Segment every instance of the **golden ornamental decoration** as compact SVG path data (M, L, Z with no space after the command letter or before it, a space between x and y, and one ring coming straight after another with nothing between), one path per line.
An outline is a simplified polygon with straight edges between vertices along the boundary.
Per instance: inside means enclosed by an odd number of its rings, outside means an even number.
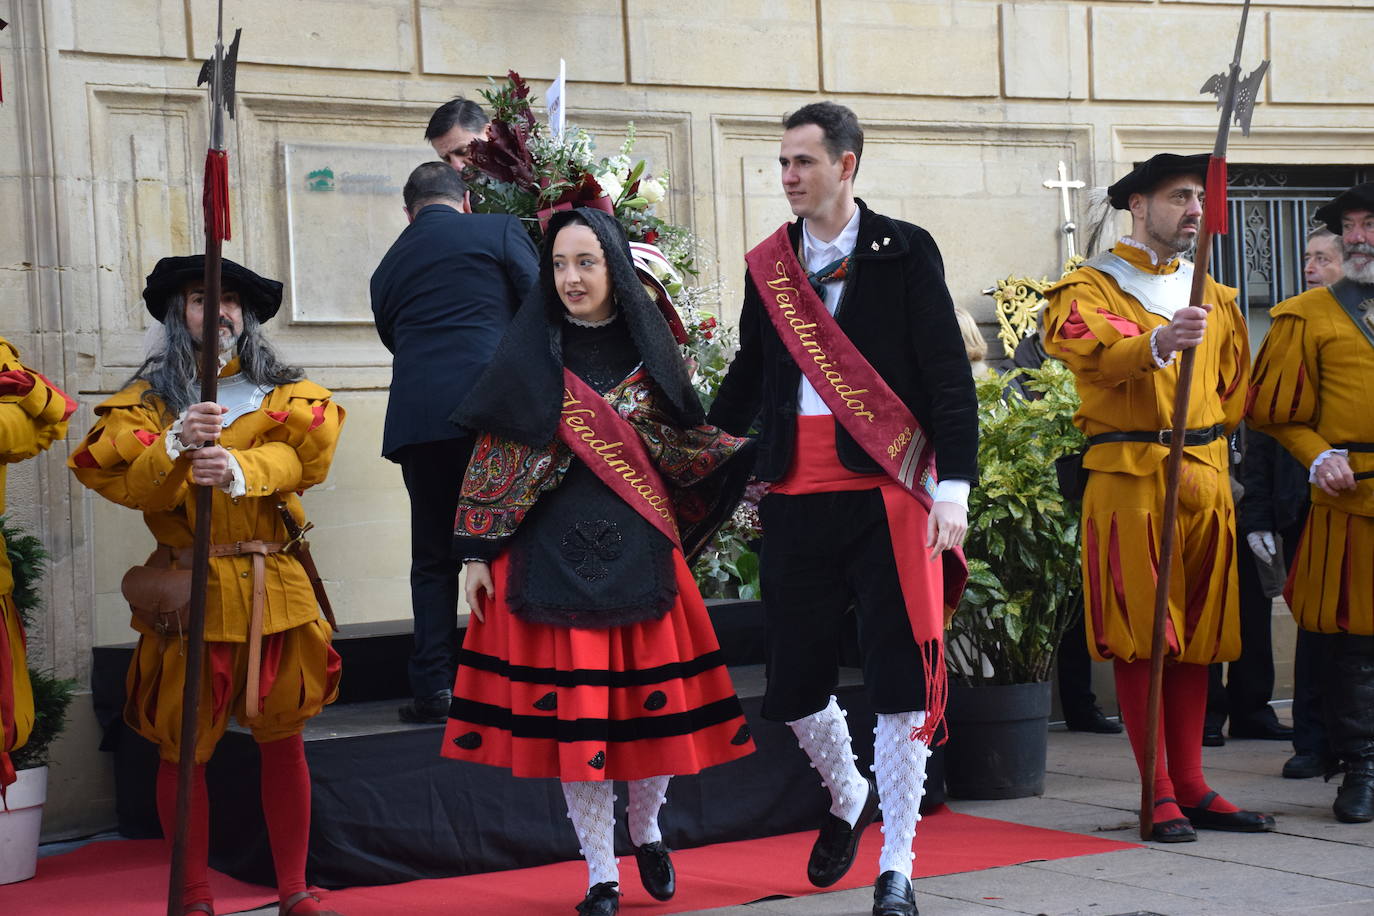
M994 298L994 308L999 327L998 336L1006 354L1010 356L1022 339L1038 332L1040 314L1046 303L1043 293L1053 284L1046 276L1038 280L1028 277L1008 276L986 292ZM1060 279L1075 270L1085 259L1079 255L1073 255L1065 263Z

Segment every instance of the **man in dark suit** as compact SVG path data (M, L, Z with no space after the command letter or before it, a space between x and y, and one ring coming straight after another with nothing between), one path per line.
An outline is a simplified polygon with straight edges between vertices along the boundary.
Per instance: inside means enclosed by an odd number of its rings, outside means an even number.
M415 645L408 669L414 700L399 710L403 722L446 722L457 653L458 564L452 554L452 530L461 483L473 442L450 418L488 362L515 311L537 276L537 252L515 216L466 213L466 186L455 170L441 162L428 162L413 170L402 193L410 222L371 276L371 300L378 335L395 357L381 450L384 457L400 464L411 505L411 587Z
M783 190L797 220L788 226L786 244L818 295L807 317L792 319L791 330L829 325L819 309L828 310L838 327L834 357L852 343L845 371L864 378L866 363L896 395L900 405L873 395L867 382L856 392L887 417L909 410L934 445L939 481L917 534L897 522L908 494L890 495L897 484L831 411L841 385L810 382L767 311L757 282L773 285L751 264L740 323L740 349L714 402L709 421L736 435L759 426L757 477L772 484L760 507L764 529L761 580L767 617L768 679L763 716L788 723L830 790L832 805L807 864L810 881L823 888L839 880L852 864L860 834L875 816L881 797L885 833L872 912L878 916L906 916L917 912L910 881L918 806L923 792L929 730L939 721L943 662L932 662L943 625L941 555L962 542L967 526L967 493L977 477L977 401L968 360L936 244L924 229L874 212L853 196L864 133L852 110L825 101L806 106L785 119L779 158ZM878 720L875 735L875 786L857 772L850 749L850 734L835 699L838 633L851 598L857 605L865 684ZM907 593L912 579L926 587Z

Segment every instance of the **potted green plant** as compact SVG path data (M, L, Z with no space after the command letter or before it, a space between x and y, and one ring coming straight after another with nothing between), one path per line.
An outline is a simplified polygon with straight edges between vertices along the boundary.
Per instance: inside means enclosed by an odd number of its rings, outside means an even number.
M951 679L948 714L947 783L951 796L1006 799L1042 793L1050 696L1049 678L1060 638L1077 613L1079 600L1078 510L1060 494L1053 460L1083 447L1083 436L1070 422L1078 402L1071 372L1053 359L1037 370L1022 369L977 381L980 410L980 485L970 494L969 527L965 545L969 566L969 583L947 634L947 664ZM1040 398L1028 399L1010 381L1017 373Z
M62 732L76 686L75 681L57 678L48 673L29 668L28 673L34 696L35 720L27 742L10 755L17 772L17 780L5 791L5 804L0 807L0 885L25 880L35 875L43 805L46 800L49 754L52 743ZM13 600L24 628L30 626L39 607L38 583L46 569L47 554L38 538L15 530L0 516L0 540L4 541L14 576Z

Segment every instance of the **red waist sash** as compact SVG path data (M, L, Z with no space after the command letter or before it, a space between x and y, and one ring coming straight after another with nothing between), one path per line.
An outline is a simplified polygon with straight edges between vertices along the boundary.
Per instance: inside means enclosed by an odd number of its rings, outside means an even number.
M564 401L558 427L559 438L600 480L681 550L681 544L672 502L667 487L634 428L600 395L576 375L564 368Z

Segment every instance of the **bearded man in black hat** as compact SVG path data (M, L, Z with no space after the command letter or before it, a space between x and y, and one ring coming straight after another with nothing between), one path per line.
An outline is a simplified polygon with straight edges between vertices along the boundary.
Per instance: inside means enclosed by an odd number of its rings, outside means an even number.
M1354 823L1374 821L1374 563L1374 389L1374 181L1351 188L1317 211L1316 217L1344 241L1344 277L1328 287L1316 287L1281 303L1272 310L1273 322L1257 357L1250 420L1280 442L1307 469L1312 503L1285 593L1299 627L1318 642L1324 679L1322 692L1328 738L1345 776L1332 809L1338 820Z
M1207 155L1159 154L1107 189L1112 207L1130 212L1132 232L1048 289L1044 318L1046 351L1073 370L1081 403L1074 422L1089 438L1083 466L1089 471L1082 507L1082 567L1088 649L1098 660L1112 660L1123 720L1141 771L1154 785L1153 837L1164 843L1196 840L1196 828L1248 832L1273 830L1273 817L1239 809L1210 788L1202 771L1201 748L1210 663L1237 659L1240 648L1234 517L1227 436L1244 414L1250 350L1236 291L1206 277L1201 307L1189 306L1193 266L1180 257L1193 246L1201 224ZM1179 352L1197 350L1187 418L1166 633L1160 749L1154 774L1145 772L1147 701L1165 477L1177 383Z
M284 550L291 538L282 514L289 513L296 527L306 524L298 493L325 480L345 415L329 393L280 360L260 331L281 305L282 285L224 259L219 314L205 314L204 256L162 258L149 277L142 297L166 337L121 390L94 409L99 419L68 462L79 481L114 502L140 511L158 546L148 561L125 576L123 588L139 638L129 672L125 721L159 748L156 802L165 837L174 836L178 761L182 752L195 753L183 913L213 913L207 870L209 828L204 769L232 714L251 731L262 755L262 804L277 876L281 916L327 913L305 885L310 816L310 781L301 733L305 723L336 697L340 664L299 553ZM194 526L192 485L214 488L205 625L206 662L194 750L179 747L186 644L184 615L167 610L187 601ZM215 328L221 366L217 402L199 402L198 364L206 328Z

